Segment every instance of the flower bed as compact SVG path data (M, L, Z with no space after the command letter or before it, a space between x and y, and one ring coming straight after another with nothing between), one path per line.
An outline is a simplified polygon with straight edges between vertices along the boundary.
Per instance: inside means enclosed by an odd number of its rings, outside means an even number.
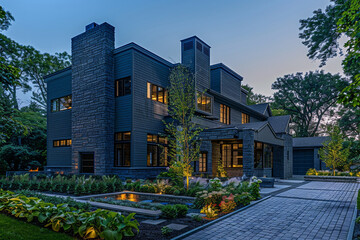
M308 176L334 176L333 172L328 170L323 170L309 169L306 174ZM360 177L360 172L353 172L349 171L345 172L340 172L336 170L335 172L335 176L350 177Z
M0 212L2 212L13 216L13 217L25 219L29 222L36 222L45 227L51 227L55 232L63 231L71 235L84 239L94 238L107 239L120 239L125 236L134 236L138 229L139 224L134 218L134 214L129 214L127 217L118 213L99 209L93 212L87 212L83 210L70 207L66 204L60 204L56 205L42 201L41 199L33 197L28 197L8 191L0 190Z
M327 170L321 170L309 169L304 177L304 180L309 181L320 181L339 182L357 182L357 178L360 177L360 172L341 172L335 171L335 176L333 176L333 172L331 172Z

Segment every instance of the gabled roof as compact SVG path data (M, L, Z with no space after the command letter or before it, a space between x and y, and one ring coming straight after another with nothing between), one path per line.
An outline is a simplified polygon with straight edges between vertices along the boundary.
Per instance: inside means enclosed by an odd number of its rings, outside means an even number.
M324 142L330 139L330 137L300 137L298 138L293 138L293 147L322 147Z
M266 112L269 107L270 115L271 117L271 111L269 105L269 103L260 103L262 104L248 105L249 109L250 108L264 115L265 115Z
M131 49L137 50L139 52L161 63L170 67L172 67L175 65L170 62L164 59L150 51L140 46L133 42L130 43L115 49L113 53L115 54Z
M219 63L217 64L211 65L210 68L212 70L214 70L219 68L225 71L229 74L232 75L232 76L240 81L244 80L242 79L244 78L237 73L228 67L224 64L223 63Z
M291 118L290 115L285 115L283 116L273 116L268 118L268 121L273 128L276 133L286 133L287 131L288 126Z

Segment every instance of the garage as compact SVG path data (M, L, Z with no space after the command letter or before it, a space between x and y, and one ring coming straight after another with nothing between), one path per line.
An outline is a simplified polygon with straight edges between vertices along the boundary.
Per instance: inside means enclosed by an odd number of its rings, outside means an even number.
M305 175L309 168L314 168L314 149L298 149L293 151L293 174L296 175Z

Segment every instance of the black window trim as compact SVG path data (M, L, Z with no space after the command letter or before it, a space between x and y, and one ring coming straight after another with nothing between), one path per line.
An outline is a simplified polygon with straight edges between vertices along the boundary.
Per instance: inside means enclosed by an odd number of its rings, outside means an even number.
M156 142L150 141L147 140L147 145L157 146L158 149L162 147L161 146L165 149L165 146L169 151L169 144L164 143L160 143L159 138L160 140L161 135L157 134L148 133L147 136L148 139L148 135L156 136ZM161 157L159 153L156 160L157 162L156 166L151 166L147 165L147 167L152 167L150 168L158 167L165 168L169 166L169 159L167 159L165 166L159 166L160 158Z
M132 93L132 80L131 76L126 77L120 78L115 80L115 95L116 99L118 97L126 96L127 95L131 95ZM125 80L130 80L130 93L126 93L125 88ZM118 96L118 86L117 88L118 82L121 82L122 86L122 92L121 94L120 91Z
M63 98L70 96L71 96L71 101L72 99L72 94L68 94L63 96L62 97L54 98L50 100L50 112L52 113L57 112L61 112L65 111L70 110L72 109L72 105L71 103L71 107L66 109L60 110L60 99ZM53 111L52 105L53 107L53 101L56 101L56 109L57 110Z
M168 105L168 89L165 87L160 86L156 84L150 83L152 82L147 81L146 89L147 95L148 93L148 84L150 84L150 95L146 98L163 104ZM159 101L159 88L162 88L163 90L163 101ZM152 99L152 91L154 85L156 88L156 100Z
M124 131L120 132L115 132L114 137L114 159L113 163L114 167L119 168L127 168L131 167L131 143L132 135L131 131ZM118 144L123 144L121 145L129 144L130 146L130 165L116 165L116 155L117 157L116 148L117 150L116 145ZM122 134L126 133L130 133L130 140L118 140L116 139L116 135L120 133Z

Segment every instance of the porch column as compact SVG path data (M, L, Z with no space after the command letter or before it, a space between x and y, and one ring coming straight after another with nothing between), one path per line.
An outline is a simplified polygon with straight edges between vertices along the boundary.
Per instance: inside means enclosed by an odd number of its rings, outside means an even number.
M243 133L243 173L248 177L252 177L254 174L254 131L250 130L244 130Z

